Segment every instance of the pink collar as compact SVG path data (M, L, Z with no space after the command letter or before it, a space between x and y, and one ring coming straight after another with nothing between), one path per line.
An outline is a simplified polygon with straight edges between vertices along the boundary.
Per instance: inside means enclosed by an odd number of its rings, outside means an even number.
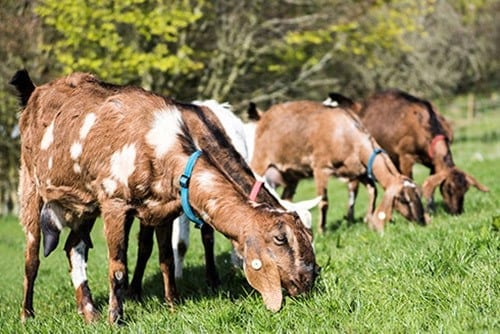
M442 140L446 140L446 139L445 135L439 134L441 135L436 135L432 140L429 146L428 150L428 154L431 159L433 158L434 154L433 155L434 149L434 147L438 141Z
M253 201L256 201L256 198L264 182L262 181L256 180L256 181L253 186L249 196L249 199Z

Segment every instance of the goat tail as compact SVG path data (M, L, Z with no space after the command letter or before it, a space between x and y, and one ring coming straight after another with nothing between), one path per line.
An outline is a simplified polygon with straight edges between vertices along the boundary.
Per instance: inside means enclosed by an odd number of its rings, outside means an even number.
M31 95L36 88L29 75L27 69L23 69L17 71L13 77L9 82L11 85L15 86L19 94L19 97L22 107L26 106Z

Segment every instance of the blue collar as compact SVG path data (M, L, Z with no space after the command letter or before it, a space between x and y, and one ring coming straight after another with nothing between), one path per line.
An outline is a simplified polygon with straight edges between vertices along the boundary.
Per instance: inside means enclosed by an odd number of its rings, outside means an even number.
M181 203L182 208L188 219L195 223L196 228L200 228L205 223L195 215L189 203L189 183L191 176L193 168L198 158L202 153L199 149L190 156L187 162L183 175L182 174L179 181L180 185Z
M384 152L385 151L380 148L375 148L372 152L368 160L367 169L367 173L368 177L374 181L376 181L376 179L373 174L373 163L377 155Z

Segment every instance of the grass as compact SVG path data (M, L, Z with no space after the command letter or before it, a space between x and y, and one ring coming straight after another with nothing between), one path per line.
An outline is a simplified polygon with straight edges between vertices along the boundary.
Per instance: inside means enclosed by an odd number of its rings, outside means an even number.
M345 213L347 194L345 185L335 180L331 181L329 187L331 201L326 234L314 236L317 261L322 267L321 275L310 295L294 298L287 297L284 308L276 315L266 311L259 295L247 283L241 271L232 268L229 255L230 243L218 234L216 244L217 261L223 284L215 293L204 284L203 253L197 229L191 235L191 246L187 255L184 279L178 282L182 300L173 312L163 305L161 277L158 270L156 249L146 271L143 302L127 301L125 305L126 325L117 329L106 324L107 299L108 293L106 248L100 220L91 234L96 247L90 252L88 271L91 287L102 316L96 324L86 326L76 312L72 285L68 273L68 265L61 244L51 257L42 259L35 291L36 318L23 326L19 320L22 296L24 235L16 217L0 217L0 333L112 333L116 332L151 333L163 332L186 333L410 333L432 332L457 333L500 333L500 231L500 186L498 181L500 161L500 143L497 137L483 135L494 132L500 121L500 113L491 113L479 115L472 124L461 126L456 132L457 140L453 147L454 158L458 166L470 173L491 189L487 194L472 189L466 194L465 213L460 216L449 216L442 210L440 195L436 196L438 208L431 225L424 228L408 222L397 214L382 236L371 231L362 223L348 224L341 219ZM314 197L314 184L308 179L300 184L297 199ZM362 219L366 205L366 191L361 189L356 216ZM416 179L420 184L429 171L419 167L414 170ZM132 238L129 259L133 270L136 254L136 242ZM137 224L130 235L136 236Z

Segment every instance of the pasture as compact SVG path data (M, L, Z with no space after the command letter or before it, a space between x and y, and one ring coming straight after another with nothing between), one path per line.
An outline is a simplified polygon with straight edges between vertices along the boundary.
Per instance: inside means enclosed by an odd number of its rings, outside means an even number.
M230 263L230 243L218 234L216 241L217 262L222 281L219 291L211 291L204 283L203 253L198 230L192 229L191 245L186 258L184 277L177 285L182 298L173 312L163 304L163 286L158 267L156 247L146 271L144 285L144 300L125 302L126 326L119 328L110 327L106 320L108 304L107 253L100 220L92 232L94 247L90 252L88 267L89 283L102 318L94 325L85 325L75 311L75 302L63 244L68 231L64 231L58 249L47 258L42 258L35 290L35 309L38 317L24 325L20 324L19 315L21 305L24 264L24 235L16 217L0 217L0 333L92 333L123 332L146 333L168 332L179 333L380 333L399 332L492 333L500 331L500 186L498 180L500 173L500 112L492 111L477 116L472 122L458 124L452 149L456 164L491 189L485 194L471 188L465 198L465 213L460 216L448 216L442 208L440 194L436 193L437 210L430 226L422 227L408 222L396 213L393 223L387 225L383 236L370 231L362 221L367 199L365 188L361 188L356 209L357 222L351 225L342 220L347 204L347 188L336 179L329 182L330 205L326 234L315 236L316 257L322 271L311 294L294 298L287 297L284 308L276 314L266 311L259 294L248 285L241 270L233 269ZM137 250L136 236L139 227L134 223L129 248L129 270L133 271ZM296 199L314 198L314 184L309 180L300 183ZM429 172L419 166L414 172L419 185ZM313 210L314 230L317 226L317 210Z

